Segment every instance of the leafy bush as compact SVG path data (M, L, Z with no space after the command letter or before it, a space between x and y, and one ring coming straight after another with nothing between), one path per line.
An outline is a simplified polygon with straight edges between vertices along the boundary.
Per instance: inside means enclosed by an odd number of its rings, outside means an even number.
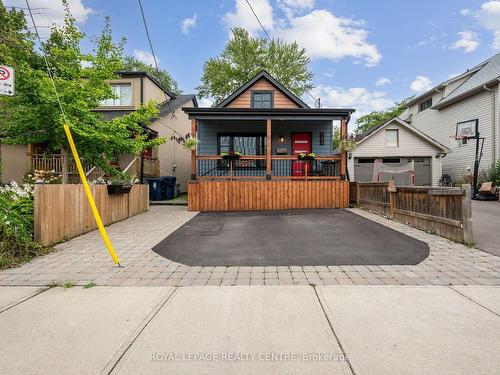
M21 187L14 182L4 187L0 187L0 269L17 265L28 261L37 256L48 253L51 250L38 244L33 241L33 189L32 185L26 184Z
M491 181L496 185L499 186L500 184L500 160L498 160L493 168L490 170L489 179Z

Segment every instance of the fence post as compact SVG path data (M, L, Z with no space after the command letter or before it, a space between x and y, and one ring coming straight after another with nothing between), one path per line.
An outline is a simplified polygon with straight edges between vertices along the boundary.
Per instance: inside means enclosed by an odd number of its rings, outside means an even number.
M394 218L395 202L395 197L397 190L394 180L389 180L387 189L389 194L389 213L391 218Z
M464 189L465 193L462 198L462 210L463 232L463 239L464 243L470 244L474 244L473 237L472 218L471 195L471 184L463 184L461 189Z

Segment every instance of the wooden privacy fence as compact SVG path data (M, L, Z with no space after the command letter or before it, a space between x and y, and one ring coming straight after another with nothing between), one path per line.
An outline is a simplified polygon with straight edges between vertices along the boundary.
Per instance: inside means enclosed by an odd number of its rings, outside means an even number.
M47 246L72 238L97 228L82 184L55 184L53 185L35 185L34 224L34 233L35 241ZM108 195L107 185L90 185L91 190L104 225L108 225L146 211L149 204L149 189L147 185L134 185L129 194Z
M357 202L360 207L395 219L409 225L433 232L441 236L460 242L473 243L471 201L470 185L464 185L460 188L412 187L396 187L388 182L381 183L357 183Z
M267 181L190 181L188 188L188 209L194 211L244 211L296 209L329 208L344 208L349 206L349 182L340 180L280 181L273 180Z

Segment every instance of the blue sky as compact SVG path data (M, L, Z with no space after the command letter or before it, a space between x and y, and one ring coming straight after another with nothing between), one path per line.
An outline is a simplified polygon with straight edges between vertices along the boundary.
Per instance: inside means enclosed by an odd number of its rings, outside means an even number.
M486 1L457 0L445 1L357 0L249 0L271 36L294 40L307 49L312 61L310 68L315 74L313 95L321 97L324 106L355 107L360 114L385 108L394 101L421 92L478 63L500 51L500 0ZM153 42L161 66L172 74L184 92L193 93L200 80L203 64L207 59L220 53L228 39L230 26L242 26L255 35L264 35L244 0L207 0L175 1L143 0ZM126 53L140 57L146 61L150 60L149 51L136 0L71 0L70 4L79 26L88 36L95 35L101 30L105 16L111 16L114 37L118 40L122 36L127 38ZM32 7L44 7L43 14L37 16L37 23L44 25L61 21L62 8L59 0L31 0ZM21 0L8 0L5 4L22 4Z

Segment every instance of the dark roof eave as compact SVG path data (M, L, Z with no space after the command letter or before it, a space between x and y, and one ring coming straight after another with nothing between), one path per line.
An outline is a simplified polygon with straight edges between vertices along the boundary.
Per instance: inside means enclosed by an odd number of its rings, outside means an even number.
M484 90L485 87L494 87L500 83L500 76L484 84L479 85L474 88L452 98L448 100L445 99L437 103L430 108L433 109L440 109L455 103L462 100L466 98L474 95Z
M339 109L324 108L320 109L306 108L279 108L266 109L244 108L211 108L189 107L183 107L182 110L189 115L189 118L196 118L199 116L240 116L244 117L261 116L269 116L270 118L284 116L299 116L322 117L326 116L337 117L349 117L356 110L347 108Z
M134 76L141 77L147 77L169 96L171 99L175 99L176 95L171 92L163 87L163 85L153 76L149 73L145 71L116 71L115 73L121 76L125 76L134 77Z

